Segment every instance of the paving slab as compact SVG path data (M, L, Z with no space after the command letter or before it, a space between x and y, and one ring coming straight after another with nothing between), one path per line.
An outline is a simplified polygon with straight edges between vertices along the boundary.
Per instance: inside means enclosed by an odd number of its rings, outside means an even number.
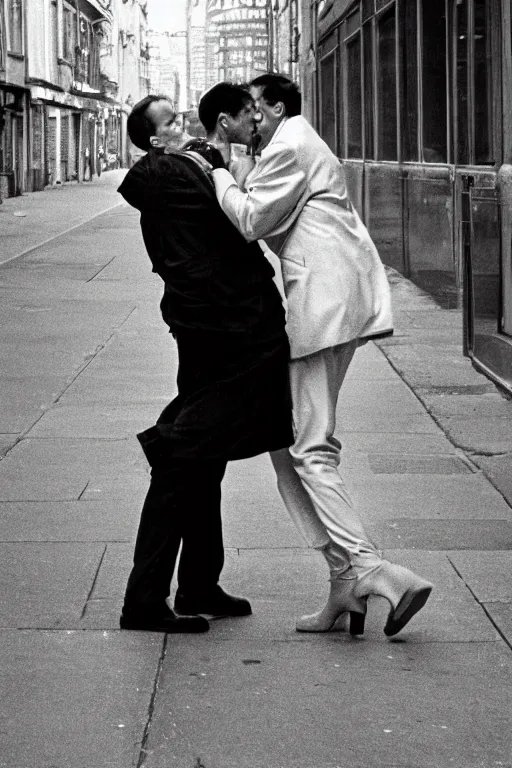
M63 404L79 403L83 404L104 403L135 402L148 401L155 398L169 402L177 393L177 388L174 376L166 371L157 372L155 365L155 373L128 377L120 375L104 377L97 371L84 373L76 379L65 391L59 400Z
M438 426L429 414L424 411L406 415L394 415L390 412L371 413L361 410L356 413L343 408L340 403L340 414L337 418L337 430L334 434L345 434L350 431L392 434L414 433L419 434L436 434L439 430Z
M168 402L168 398L155 396L145 401L122 403L100 403L92 405L79 405L75 403L68 405L58 403L45 413L30 431L30 437L63 438L124 438L131 437L154 423Z
M417 309L413 311L408 310L402 311L402 320L400 323L400 328L408 329L426 329L444 327L449 327L452 331L454 336L460 336L460 341L462 341L462 311L458 309L439 311L439 306L434 309Z
M473 461L483 470L485 474L504 497L508 504L512 507L512 452L501 456L474 456Z
M101 501L49 502L0 502L0 542L83 542L134 541L140 515L139 499L135 499L124 501L115 500L107 505Z
M81 615L92 587L105 550L104 543L1 543L0 548L0 565L1 583L9 585L9 590L4 593L0 608L0 626L10 628L67 628L75 626Z
M90 226L91 217L114 206L121 216L127 212L127 208L120 204L120 198L115 189L125 175L125 169L107 173L90 184L67 184L60 187L53 187L42 192L25 193L21 196L3 200L1 208L0 231L2 238L8 239L9 247L1 256L9 258L18 254L84 221ZM26 213L26 217L16 217L12 214L19 211Z
M7 341L0 341L0 354L3 360L7 360L9 365L9 377L23 378L27 376L52 376L67 377L78 373L89 359L95 352L96 345L90 341L83 349L75 347L70 348L69 340L62 339L58 342L53 341L35 340L25 342L22 346L24 355L20 355L20 344L12 338Z
M130 474L126 475L124 470L121 470L119 474L99 475L91 478L80 497L81 501L102 501L102 503L109 505L117 501L130 506L135 503L140 510L146 495L150 479L148 471L142 473Z
M400 474L394 475L377 474L370 476L350 467L345 476L349 488L364 520L375 522L394 518L459 520L468 519L510 520L510 508L499 492L480 474L436 475L416 474L404 475Z
M454 552L449 555L450 560L477 600L482 603L497 602L512 603L512 581L510 577L512 570L512 554L508 551L495 551L491 554L484 551L474 551L470 552Z
M147 484L147 465L134 434L124 440L77 440L75 435L70 439L24 439L18 442L0 464L0 501L77 501L86 490L97 485L108 471L107 479L117 483L122 482L129 490L141 483Z
M132 568L133 558L133 553L135 541L128 543L108 543L90 595L88 599L108 599L114 597L123 597L128 577Z
M492 602L486 602L483 607L484 607L486 612L509 646L512 650L512 603Z
M407 382L414 388L432 385L456 385L460 386L482 383L481 377L473 368L467 358L462 357L460 346L447 349L442 345L412 344L407 338L402 345L398 345L392 341L379 340L378 344L393 365Z
M512 520L466 519L456 520L452 519L414 520L399 518L387 520L379 524L369 526L369 532L372 539L380 549L389 548L444 550L512 550Z
M252 548L300 547L305 546L304 540L289 516L278 493L275 473L268 455L263 455L248 460L229 463L222 487L223 528L225 545L229 547Z
M451 441L462 449L475 453L486 453L495 454L512 452L512 443L511 420L498 416L476 416L472 418L452 417L443 417L442 426Z
M512 675L510 655L502 643L434 644L423 647L395 644L376 645L338 638L319 643L211 642L211 637L203 637L192 648L183 638L168 645L162 668L152 725L145 749L144 768L164 768L200 765L214 768L330 768L347 765L374 768L385 766L410 766L416 768L447 768L454 765L474 768L509 762L512 746L509 714L512 701Z
M145 332L132 339L127 340L127 333L120 332L109 343L105 348L101 349L88 366L85 378L90 381L99 378L107 380L118 380L121 376L125 376L126 380L142 378L146 373L153 375L167 374L172 382L176 379L177 349L175 344L168 334L153 335Z
M84 466L82 475L69 476L65 471L64 463L60 471L49 474L46 467L40 465L36 466L26 464L24 460L19 461L17 456L12 456L13 452L19 444L0 462L0 501L52 501L57 502L78 500L86 489L89 481L89 471Z
M363 453L398 454L411 454L416 455L424 453L434 455L444 455L456 453L457 450L440 429L435 434L394 433L388 434L384 433L352 432L345 433L341 427L337 432L337 437L342 441L342 457L354 451Z
M16 433L12 433L8 434L0 434L0 457L6 454L16 443L18 439L19 435Z
M163 637L152 633L57 631L5 631L0 631L0 685L2 692L2 711L0 715L0 730L4 736L0 756L0 768L90 768L129 768L137 764L163 643Z
M395 379L388 381L376 380L362 381L358 379L352 379L344 382L339 401L339 412L343 414L356 412L358 417L367 412L371 413L372 417L377 418L382 414L382 401L386 400L386 411L389 410L391 416L400 417L411 414L425 413L425 407L408 386L398 379L395 374Z
M472 395L454 394L428 394L421 397L423 401L430 411L438 417L448 416L453 417L462 417L466 419L488 417L501 417L512 420L512 400L508 400L495 391Z
M3 301L0 313L2 318L1 337L8 339L15 335L17 342L24 341L34 343L34 334L37 330L38 339L55 342L62 339L73 340L77 345L83 337L96 338L98 334L107 337L115 329L119 328L128 319L135 308L135 303L120 300L111 302L107 307L104 302L92 300L73 301L65 297L17 294L8 301ZM8 273L8 268L3 268L0 273L2 277ZM84 315L87 315L87 322L84 326Z

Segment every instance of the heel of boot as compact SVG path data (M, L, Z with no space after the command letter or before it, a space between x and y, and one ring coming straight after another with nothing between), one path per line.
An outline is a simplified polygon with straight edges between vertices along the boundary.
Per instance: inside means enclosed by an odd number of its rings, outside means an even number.
M349 631L352 636L364 635L364 630L366 615L358 613L350 612L350 627Z
M356 636L364 634L367 606L367 600L364 600L364 608L363 612L357 612L351 611L350 616L349 631L351 635Z

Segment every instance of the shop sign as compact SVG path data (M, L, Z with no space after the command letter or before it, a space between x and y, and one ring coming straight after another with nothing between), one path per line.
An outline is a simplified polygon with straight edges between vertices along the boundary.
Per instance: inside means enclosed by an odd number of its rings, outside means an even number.
M207 14L237 9L245 7L246 8L266 8L268 4L268 0L208 0L207 7Z
M207 12L209 18L224 22L249 21L266 20L267 16L267 0L210 0Z

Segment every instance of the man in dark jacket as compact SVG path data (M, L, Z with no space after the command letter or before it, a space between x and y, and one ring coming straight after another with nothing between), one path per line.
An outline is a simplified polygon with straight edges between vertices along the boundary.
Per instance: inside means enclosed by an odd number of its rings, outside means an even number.
M208 621L198 614L238 616L251 614L249 601L226 594L218 583L224 560L220 507L221 483L228 462L289 446L293 440L287 367L289 352L282 301L273 279L274 272L257 243L247 243L218 207L213 184L197 154L171 149L175 113L166 97L148 96L134 107L128 119L128 131L133 144L148 152L128 173L118 190L128 203L141 211L141 230L153 268L166 284L160 310L176 341L179 355L178 395L163 411L155 425L138 436L151 468L151 482L143 508L120 624L122 628L169 632L198 632L208 630ZM227 142L248 143L253 129L254 106L249 93L237 86L222 83L209 98ZM172 611L167 602L180 542L182 546L177 577L179 586Z

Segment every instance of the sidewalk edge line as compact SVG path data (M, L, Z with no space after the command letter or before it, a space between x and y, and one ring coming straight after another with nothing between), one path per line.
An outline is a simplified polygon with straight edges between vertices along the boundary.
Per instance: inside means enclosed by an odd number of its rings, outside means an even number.
M124 204L120 202L112 206L99 212L88 218L39 243L28 248L4 261L0 262L0 267L1 267L17 259L22 257L35 250L64 235L106 213Z

